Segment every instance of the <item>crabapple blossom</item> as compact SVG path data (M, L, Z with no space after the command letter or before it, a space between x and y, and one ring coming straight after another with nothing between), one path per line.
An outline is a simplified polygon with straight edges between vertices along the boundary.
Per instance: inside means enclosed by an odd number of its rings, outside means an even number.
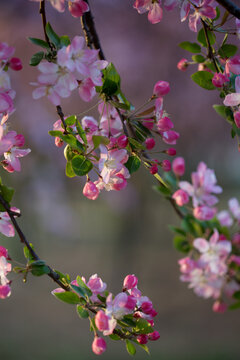
M198 219L203 221L207 220L211 220L215 215L217 211L217 209L216 208L212 208L204 205L199 206L195 207L193 211L193 215Z
M145 145L148 151L149 150L150 150L154 148L155 146L155 142L154 138L147 138L145 141Z
M161 166L163 170L163 171L167 172L171 171L171 164L169 160L166 159L161 162Z
M11 289L9 285L0 285L0 299L4 299L10 296L11 294Z
M161 81L163 80L159 81L154 85L153 94L158 97L161 97L169 93L170 91L170 87L168 82L166 81Z
M99 194L99 190L95 184L91 181L87 181L83 189L83 195L87 197L88 199L92 200L96 200Z
M176 176L183 176L185 172L185 161L183 157L178 157L173 160L172 167L173 171Z
M229 82L229 77L221 73L218 73L216 72L213 77L212 82L214 86L220 88L227 82Z
M181 189L177 190L172 196L172 197L176 202L178 206L182 206L188 203L189 201L189 197L188 193Z
M180 71L186 71L189 65L188 60L184 58L183 58L178 62L177 67Z
M238 111L234 113L234 120L237 127L240 128L240 111Z
M214 0L193 0L191 3L187 1L189 0L184 0L182 4L181 11L181 21L185 21L186 20L191 9L195 11L189 16L189 27L191 31L197 32L197 26L200 21L201 18L206 18L213 19L215 18L217 13L216 12L215 7L216 9L216 4Z
M136 276L132 274L133 275L127 275L124 280L123 284L123 288L127 290L128 290L132 289L136 287L138 283L138 278Z
M99 337L95 337L93 342L92 345L92 351L97 355L101 355L104 351L105 353L106 347L106 343L104 339Z

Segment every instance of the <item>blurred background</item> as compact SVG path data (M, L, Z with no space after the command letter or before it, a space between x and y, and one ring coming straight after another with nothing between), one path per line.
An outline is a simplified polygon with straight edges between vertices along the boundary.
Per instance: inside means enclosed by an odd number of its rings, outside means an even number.
M31 55L40 50L26 40L29 36L43 38L41 19L38 13L38 3L27 1L0 1L0 40L16 47L15 55L22 59L25 68L20 72L11 72L12 86L17 92L15 104L17 110L10 118L11 128L25 135L27 147L32 149L31 154L22 160L22 172L8 175L5 171L2 175L4 182L16 188L13 204L21 209L23 215L19 222L26 236L34 245L38 255L54 268L69 273L73 279L79 274L87 278L96 272L108 285L108 289L114 293L121 291L122 281L126 274L135 273L139 278L139 287L153 302L159 314L155 325L162 338L150 346L152 359L175 360L201 359L212 360L236 360L240 358L239 330L240 326L239 312L229 312L223 315L213 313L211 309L212 302L198 298L180 281L177 261L179 257L172 244L172 235L167 224L179 225L179 221L170 205L151 189L155 180L143 169L132 177L126 189L120 192L103 192L98 200L94 202L85 199L82 193L83 182L78 178L70 179L65 177L65 160L60 149L56 148L53 139L47 133L58 118L54 108L45 97L35 102L31 95L33 88L29 83L36 80L38 71L28 65ZM212 104L221 104L218 93L205 90L193 83L189 75L198 69L190 67L185 74L176 68L177 61L189 55L176 45L184 40L195 41L195 34L189 31L187 23L180 24L179 9L169 13L165 11L161 24L152 25L148 22L146 14L140 16L132 7L133 1L123 0L90 0L101 42L107 59L114 63L122 78L122 89L126 96L137 108L151 95L156 80L168 80L171 85L171 91L164 101L164 105L181 136L177 145L178 154L185 157L187 164L187 178L200 161L205 161L209 167L215 169L219 184L225 188L221 197L220 209L226 208L228 198L234 195L239 198L240 157L236 141L231 139L229 125L212 110ZM78 318L74 307L57 301L50 293L56 286L48 277L34 278L30 275L24 285L20 276L12 274L12 296L0 303L0 360L32 360L93 359L97 357L91 353L92 334L88 332L88 322ZM71 17L67 11L61 15L47 3L47 17L58 34L73 36L82 34L80 21ZM75 94L69 99L63 100L62 105L65 114L79 114L90 107ZM124 344L111 341L102 359L128 359ZM17 237L7 239L2 237L0 243L8 248L13 259L23 262L22 247ZM139 348L136 357L141 360L148 356Z

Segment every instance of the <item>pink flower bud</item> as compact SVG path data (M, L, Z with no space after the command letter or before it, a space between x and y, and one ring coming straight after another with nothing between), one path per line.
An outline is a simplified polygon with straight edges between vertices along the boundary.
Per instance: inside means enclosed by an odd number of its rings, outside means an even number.
M168 149L164 152L170 156L175 156L176 154L176 149L174 148L170 148Z
M153 307L149 315L152 317L158 316L157 315L158 313Z
M0 299L4 299L10 296L11 292L11 289L9 285L0 285Z
M150 314L153 308L152 302L150 301L146 301L142 303L141 307L141 311L146 314Z
M178 206L182 206L188 203L189 201L189 197L188 193L181 189L177 190L172 196L172 197L176 202Z
M165 159L166 160L163 160L161 164L163 171L167 172L171 171L171 162L169 160Z
M171 120L167 117L164 117L160 119L157 123L157 127L159 131L168 131L172 128L174 127L174 126Z
M109 327L108 320L109 320L107 315L101 310L99 311L98 311L95 317L95 323L99 331L104 331L109 329Z
M234 113L234 120L237 127L240 128L240 111L238 111Z
M179 133L175 132L176 131L168 130L170 131L166 131L162 133L161 133L163 141L168 144L171 145L175 145L177 140L178 140L179 136L180 136Z
M87 181L83 189L83 195L87 197L88 199L93 200L97 199L98 195L99 195L99 191L97 187L92 181Z
M142 123L144 126L150 130L152 130L154 125L154 120L150 118L151 119L144 119L144 121Z
M0 257L2 257L2 256L6 258L8 258L8 252L6 248L2 246L0 246Z
M145 145L148 150L149 150L153 149L155 145L155 141L154 138L147 138L145 141Z
M114 190L119 191L124 189L127 185L127 181L123 175L124 174L119 173L115 175L117 176L116 177L114 181L113 188Z
M224 313L227 309L227 305L225 303L218 300L219 301L215 301L212 308L213 311L219 313Z
M172 167L173 171L176 176L183 176L185 172L185 161L183 157L178 157L173 160Z
M137 335L137 339L138 343L143 344L141 345L147 344L148 340L148 336L146 334L142 334L138 336Z
M188 60L184 58L182 59L178 62L177 67L180 71L186 71L189 65Z
M157 164L152 165L149 169L150 173L153 175L157 173L158 172L158 168Z
M70 2L68 3L69 9L70 12L73 17L81 17L85 12L89 11L89 9L88 5L85 1L81 0L75 0L74 2Z
M217 210L215 209L217 208L212 208L202 205L204 206L199 206L193 209L193 215L199 220L203 221L207 220L211 220L215 215Z
M106 343L104 339L99 337L95 337L93 342L92 345L92 351L97 355L101 355L104 351L105 353L106 347Z
M123 284L123 288L127 290L129 290L135 287L136 287L136 286L138 282L138 278L133 274L131 275L127 275L124 280Z
M225 75L221 73L218 73L216 72L213 77L212 80L213 85L216 87L221 88L223 86L225 82L229 82L229 78Z
M148 339L152 341L155 341L159 339L160 337L160 335L158 331L154 331L154 332L148 334Z
M61 147L64 145L63 139L62 141L59 137L55 137L55 145L60 148Z
M128 137L126 135L122 135L118 137L117 142L119 148L126 148L126 147L128 144Z
M153 94L157 96L158 97L160 97L169 93L170 89L169 83L165 81L158 81L155 85L153 90Z
M9 63L9 67L13 70L18 71L22 69L23 68L21 60L18 58L16 58L14 57L10 59Z

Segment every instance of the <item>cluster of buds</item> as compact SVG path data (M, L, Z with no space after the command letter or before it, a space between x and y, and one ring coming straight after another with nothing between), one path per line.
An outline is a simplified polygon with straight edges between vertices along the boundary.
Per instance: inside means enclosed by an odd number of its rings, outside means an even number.
M76 280L69 282L69 291L65 291L60 288L56 289L51 293L59 299L66 302L77 304L77 311L80 317L85 318L89 318L91 328L94 333L94 340L92 344L92 349L95 354L100 355L106 350L106 342L104 338L99 336L99 332L112 339L121 339L126 341L127 350L132 354L136 351L133 343L140 345L147 351L146 345L149 340L153 341L159 339L160 336L158 332L153 330L154 322L154 318L157 314L150 299L142 294L137 286L138 280L135 275L127 275L124 280L122 291L114 297L113 294L106 291L107 285L95 273L87 283L85 279L78 276Z
M53 0L49 0L51 4L56 10L60 12L64 12L65 11L65 7L66 1L68 2L68 9L72 16L77 18L82 16L85 12L89 11L89 7L87 3L83 0ZM29 0L32 1L39 2L42 0Z
M11 293L10 282L7 278L6 276L11 270L11 264L7 262L7 260L11 260L8 254L8 252L6 248L2 246L0 246L0 299L4 299L10 296ZM2 213L0 213L0 216L2 216Z

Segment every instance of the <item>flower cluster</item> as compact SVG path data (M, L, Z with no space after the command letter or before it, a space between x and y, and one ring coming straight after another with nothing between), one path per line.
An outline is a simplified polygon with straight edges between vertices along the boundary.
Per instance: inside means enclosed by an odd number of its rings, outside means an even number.
M77 279L71 282L70 286L73 293L67 292L60 288L56 289L51 293L63 301L69 302L70 296L73 300L73 294L75 295L74 299L75 303L79 303L76 310L81 317L89 318L90 324L94 333L94 340L92 344L92 349L95 354L100 355L106 350L106 344L105 339L99 336L98 331L103 333L103 336L108 336L113 339L121 339L126 340L127 350L130 341L145 346L149 340L153 341L159 339L160 336L158 332L153 330L154 322L154 318L157 314L150 299L142 294L137 286L138 280L135 275L127 275L124 280L122 291L114 297L112 293L108 293L106 290L107 285L96 274L91 276L88 282L83 278L77 277ZM131 342L130 348L135 347ZM90 312L95 315L92 318Z
M41 73L38 77L38 82L32 84L38 87L33 92L33 98L38 99L46 95L55 106L60 105L61 101L61 98L66 98L70 96L72 91L78 88L80 97L85 101L90 101L96 94L95 86L102 86L102 75L101 70L107 66L107 61L97 60L98 55L98 51L93 49L84 49L85 39L80 36L75 36L70 45L61 47L57 53L57 57L55 62L50 62L44 61L39 64L38 68Z
M2 246L0 246L0 299L4 299L10 296L11 293L10 282L7 278L6 276L11 270L11 264L6 261L9 260L10 260L7 249ZM2 214L1 212L0 215Z
M89 11L89 7L87 3L83 0L67 0L68 4L68 7L69 11L73 17L81 17L85 12ZM56 10L60 12L64 12L65 10L65 8L66 0L49 0L51 4ZM42 0L29 0L32 1L39 2Z

